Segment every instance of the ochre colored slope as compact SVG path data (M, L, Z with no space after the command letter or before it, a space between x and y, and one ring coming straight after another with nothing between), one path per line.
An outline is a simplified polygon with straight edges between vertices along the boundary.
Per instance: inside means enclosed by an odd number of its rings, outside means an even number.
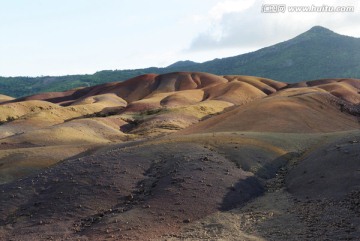
M13 100L15 99L12 97L0 94L0 103Z
M300 83L285 87L281 90L275 93L275 91L269 96L253 102L247 105L237 107L230 111L213 118L206 120L183 131L179 132L184 134L208 132L229 131L255 131L278 132L326 132L356 129L360 128L358 117L353 115L344 109L344 105L359 113L360 93L359 95L360 80L352 79L330 79L328 80L319 80Z
M301 133L306 132L328 132L359 129L360 125L357 117L341 111L341 104L336 101L338 100L328 93L320 91L310 92L306 89L304 94L300 93L293 95L293 91L288 91L292 94L286 97L286 91L279 94L256 101L244 106L236 107L232 110L199 123L179 132L179 134L204 133L232 131L250 131L273 132Z
M71 144L80 152L88 150L96 146L137 139L152 138L172 133L185 134L248 131L302 133L330 132L359 129L360 79L332 79L311 81L290 85L270 79L248 76L220 76L204 73L178 72L160 75L150 74L139 76L123 82L118 82L54 93L44 93L14 100L8 99L0 105L0 148L16 155L26 152L26 147L36 147L40 151L27 154L28 166L39 166L39 162L44 163L54 163L75 154L75 150L63 155L53 156L48 147L59 147ZM11 154L0 157L0 171L2 163L11 163ZM8 180L15 178L9 174ZM32 168L26 168L30 173Z
M199 73L179 72L160 75L149 74L136 77L123 82L116 82L85 88L55 93L44 93L27 97L18 100L16 101L33 100L42 100L65 105L69 105L76 101L78 102L89 97L106 94L114 94L119 97L130 103L141 100L151 98L154 94L163 93L170 93L194 89L203 90L205 96L215 95L220 96L222 92L218 93L213 89L210 88L223 84L236 83L245 83L254 87L254 90L257 94L259 89L267 94L272 93L287 85L283 83L267 79L248 76L224 76L224 77L206 73ZM233 88L229 86L228 91Z
M339 98L347 101L354 104L359 104L360 102L360 93L359 95L360 87L360 81L357 79L321 79L323 80L319 80L297 83L299 84L290 85L289 88L304 87L316 87L325 90L331 94Z

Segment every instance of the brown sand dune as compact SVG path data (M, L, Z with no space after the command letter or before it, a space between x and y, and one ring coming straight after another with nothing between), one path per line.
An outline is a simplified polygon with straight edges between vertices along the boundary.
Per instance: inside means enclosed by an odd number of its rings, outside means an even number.
M269 94L274 93L279 90L288 86L288 84L281 82L275 81L270 79L262 78L251 76L239 76L233 75L235 76L223 76L231 82L234 81L238 81L250 84L259 89L268 95Z
M57 105L49 102L43 101L34 100L32 101L31 101L7 103L0 105L0 121L5 121L9 118L10 119L16 119L24 115L31 113L38 112L55 108L57 107Z
M290 88L303 87L317 87L323 89L327 91L333 95L339 98L347 101L354 104L359 104L360 102L360 93L359 95L360 87L360 81L357 79L324 79L320 80L316 80L314 81L303 82L296 84L290 85Z
M332 84L319 85L318 87L328 91L328 92L337 97L347 101L354 104L359 104L360 102L360 97L358 89L351 86L345 83L330 83Z
M113 142L119 142L131 139L131 134L125 134L120 131L121 126L128 124L120 118L113 116L114 117L93 118L79 119L47 127L39 128L21 126L23 132L19 132L15 125L6 128L0 127L8 131L1 134L8 135L0 140L0 174L2 183L11 181L38 171L54 164L62 160L79 154L98 147L98 146Z
M345 104L357 104L359 97L359 79L334 79L312 81L291 85L264 78L248 76L219 76L203 73L180 72L161 75L150 74L137 77L121 83L111 83L57 93L45 93L24 98L0 105L0 118L4 124L0 126L0 138L12 144L27 143L39 145L61 145L67 142L81 144L113 142L117 138L121 141L136 138L152 137L175 132L188 127L178 134L240 130L238 131L296 132L322 132L355 129L359 128L357 117L351 114L358 113L356 107L344 108ZM100 117L114 116L110 122L101 122ZM97 128L106 130L103 135L96 136ZM346 101L340 104L340 100Z
M263 98L267 95L257 88L249 84L241 82L234 81L229 83L224 84L215 86L207 89L206 94L206 99L210 99L226 101L237 105L244 104L250 102L255 99Z
M171 96L172 92L168 93L154 93L148 96L147 98L139 100L129 103L125 109L124 108L124 112L139 112L153 109L157 109L162 107L161 103L162 99L167 98L170 94Z
M169 107L171 108L183 106L187 106L201 102L204 98L204 91L196 89L194 90L186 90L174 92L162 93L155 93L155 92L148 96L144 99L132 102L127 107L123 112L135 112L156 109L164 107Z
M125 104L120 98L116 97L117 99L109 101L101 101L91 104L79 104L67 107L62 107L58 105L43 101L34 101L36 100L16 102L0 105L0 110L3 110L0 114L0 119L4 124L0 126L0 138L4 138L18 133L22 133L31 130L36 130L49 127L54 125L63 123L63 122L78 118L86 118L93 115L106 115L109 113L117 112L124 108Z
M248 76L220 76L204 73L179 72L161 75L147 74L129 80L55 93L44 93L0 103L0 240L258 240L355 240L360 236L358 173L360 114L359 96L360 79L333 79L310 81L291 85L264 78Z
M238 105L244 104L253 101L251 100L262 98L270 94L274 93L284 87L288 85L287 84L268 79L250 76L224 76L229 82L216 85L205 88L205 99L211 99L222 100Z
M10 101L15 99L12 97L0 94L0 103Z
M144 105L140 105L135 102L133 106L131 103L124 113L120 115L126 120L130 120L129 125L130 129L125 127L125 131L128 133L135 134L141 136L150 136L152 137L164 134L172 133L185 128L204 119L217 114L234 105L226 101L213 100L208 100L186 106L176 106L161 108L154 108L158 105L150 106L145 101ZM135 107L141 112L133 112L137 109L129 109Z
M142 99L154 92L157 93L161 93L181 90L201 88L221 82L227 82L225 79L219 76L203 73L173 73L161 75L149 74L136 77L123 82L103 84L102 85L64 92L39 94L21 99L19 100L31 100L35 99L40 100L45 100L56 103L68 102L78 99L102 94L113 93L127 101L131 102Z
M88 92L88 88L84 88L82 89L77 89L61 92L50 92L32 95L32 96L23 97L15 100L17 102L21 101L36 100L41 100L48 101L54 103L60 103L68 101L75 100L81 97L86 93Z
M204 91L202 90L197 89L195 90L179 91L164 98L160 101L161 106L170 107L187 106L201 102L204 98Z
M295 133L300 132L326 132L356 129L360 128L358 117L349 114L341 111L341 102L337 103L338 100L328 93L323 91L309 90L304 88L295 92L290 89L268 97L253 102L244 106L237 107L230 111L224 113L179 132L179 134L222 132L225 131L254 131L277 132L291 132Z
M55 93L45 93L19 99L14 101L33 100L43 100L55 103L65 103L68 105L76 101L80 101L89 97L106 94L114 94L121 98L129 103L149 98L155 94L160 93L168 93L196 89L201 89L205 90L210 89L205 95L221 97L225 92L234 91L239 88L237 84L241 83L243 88L248 88L246 93L251 96L253 91L260 91L267 95L272 94L281 89L304 87L316 87L324 89L338 97L342 98L357 105L358 101L359 80L353 79L328 79L304 82L290 85L272 80L263 78L248 76L220 76L204 73L176 72L178 73L172 73L160 75L150 74L139 76L124 82L119 82L109 83L91 87L68 91ZM246 84L253 86L255 89L251 90ZM216 86L220 87L219 93L216 93ZM239 93L240 95L245 93Z
M359 80L352 79L330 80L320 80L290 85L272 80L249 76L218 76L210 74L181 72L161 75L150 74L137 77L121 83L111 83L58 93L45 93L24 98L0 105L0 116L5 123L0 126L0 136L3 142L18 146L27 143L31 145L62 145L69 143L88 145L148 137L153 137L176 132L180 134L225 131L312 132L322 132L355 129L359 128L357 117L349 114L359 112L355 109L347 109L332 96L336 96L344 101L355 104L358 97Z
M127 140L129 135L125 135L120 130L120 126L128 124L120 118L90 118L98 116L105 116L118 111L126 106L126 102L117 96L109 94L105 94L80 100L72 106L64 107L45 101L34 100L6 103L0 106L0 115L4 123L0 127L0 153L5 152L0 159L0 172L2 176L2 182L11 181L22 176L25 176L44 168L64 159L86 151L99 145L115 141ZM17 163L26 163L24 167L19 166ZM36 147L36 151L31 151L30 147ZM71 143L72 147L68 147Z
M35 95L17 100L17 101L30 100L43 100L55 103L64 104L68 105L80 99L85 99L89 97L105 94L115 94L129 103L145 99L159 93L169 93L187 90L204 89L216 86L220 84L226 84L230 82L237 82L246 83L260 89L260 90L269 94L282 87L286 86L286 84L267 79L248 76L227 76L223 77L205 73L176 72L162 75L149 74L136 77L123 82L116 82L85 88L63 92L55 93L46 93Z
M114 129L110 125L115 123L113 122L104 122L98 118L94 119L86 118L63 123L36 130L27 131L25 133L6 138L6 143L18 143L25 142L43 146L47 146L75 144L79 145L86 144L107 143L115 140L119 142L123 139L124 135L120 130L119 126L123 125L127 122L121 120L117 121Z
M127 104L127 102L120 97L119 97L114 94L104 94L102 95L98 95L92 96L85 98L79 99L73 102L71 105L82 105L98 103L99 104L100 103L106 106L124 106L124 108Z

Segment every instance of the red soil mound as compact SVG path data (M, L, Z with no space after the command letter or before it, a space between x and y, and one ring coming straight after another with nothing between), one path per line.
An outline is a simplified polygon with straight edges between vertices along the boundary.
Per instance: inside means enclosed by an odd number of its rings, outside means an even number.
M158 93L165 93L182 91L187 90L202 89L206 92L207 98L220 98L223 93L226 100L238 94L242 94L237 90L243 87L246 89L241 92L250 92L250 96L258 96L261 91L261 97L268 94L273 93L280 88L286 86L286 84L267 79L245 76L227 76L223 77L205 73L176 72L162 75L150 74L142 75L123 82L119 82L109 83L91 87L61 92L44 93L22 98L15 101L34 100L41 100L68 105L74 102L93 96L113 93L130 103L136 101L148 98ZM216 90L218 86L221 90ZM255 91L255 94L251 92Z

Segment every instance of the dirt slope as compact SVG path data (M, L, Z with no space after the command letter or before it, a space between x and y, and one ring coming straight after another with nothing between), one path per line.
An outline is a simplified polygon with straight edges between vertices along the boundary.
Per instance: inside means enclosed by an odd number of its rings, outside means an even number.
M215 136L209 135L191 136L125 144L105 149L87 157L67 161L33 176L2 186L0 192L2 207L0 214L1 234L3 239L34 240L54 238L59 239L156 240L192 238L194 240L206 237L208 239L221 237L225 240L235 240L238 233L242 233L245 240L251 240L250 237L281 240L288 240L290 236L297 240L316 240L320 237L357 237L359 218L351 210L358 207L355 201L358 185L358 176L353 165L337 171L335 177L331 171L345 155L357 167L359 132L320 135L310 134L283 134L219 133ZM302 228L293 234L279 231L279 222L283 225L295 223L292 228ZM336 228L337 218L330 216L334 208L341 208L342 226ZM329 185L325 191L322 185L310 184L308 175L312 175L315 184L323 180L332 182L338 186ZM287 204L283 206L269 203L272 198ZM238 225L234 234L230 232L236 220L242 220ZM333 148L337 156L331 154L323 155L329 148ZM323 220L312 214L314 210L322 213ZM315 177L312 172L304 173L303 169L316 171ZM338 182L339 178L346 178L348 182ZM330 160L333 166L322 166ZM348 149L352 154L343 153L342 149ZM314 230L309 228L309 224L314 224ZM342 150L336 149L335 145L340 145ZM319 161L310 163L314 158ZM319 210L322 203L326 206ZM342 188L341 194L336 192Z
M125 81L56 93L44 93L15 100L0 101L0 240L220 240L355 240L360 236L359 201L360 80L356 79L331 79L310 81L290 85L273 80L249 76L220 76L204 73L181 72L161 75L148 74Z
M178 134L205 133L224 131L253 131L276 132L300 133L307 132L327 132L359 129L360 127L358 116L349 113L350 108L359 113L359 105L354 105L340 99L325 91L317 89L312 89L302 88L300 89L286 89L265 98L258 100L246 105L236 107L229 111L183 130ZM348 109L343 107L349 105Z
M0 94L0 103L3 102L14 100L14 98L12 97Z

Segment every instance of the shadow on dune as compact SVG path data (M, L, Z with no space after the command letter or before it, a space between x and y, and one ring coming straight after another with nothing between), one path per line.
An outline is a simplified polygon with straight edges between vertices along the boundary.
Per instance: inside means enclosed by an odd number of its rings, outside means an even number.
M259 196L263 195L265 189L260 179L254 176L252 176L240 181L230 188L228 193L225 196L221 205L220 210L223 211L228 211L232 209L243 205L247 202Z
M289 152L273 160L266 164L255 172L253 176L241 180L231 187L229 189L228 193L224 197L220 209L222 211L228 211L234 208L238 208L244 205L251 200L260 196L263 195L266 190L264 183L266 180L274 178L279 169L287 164L289 160L295 157L298 157L299 154L295 152Z

